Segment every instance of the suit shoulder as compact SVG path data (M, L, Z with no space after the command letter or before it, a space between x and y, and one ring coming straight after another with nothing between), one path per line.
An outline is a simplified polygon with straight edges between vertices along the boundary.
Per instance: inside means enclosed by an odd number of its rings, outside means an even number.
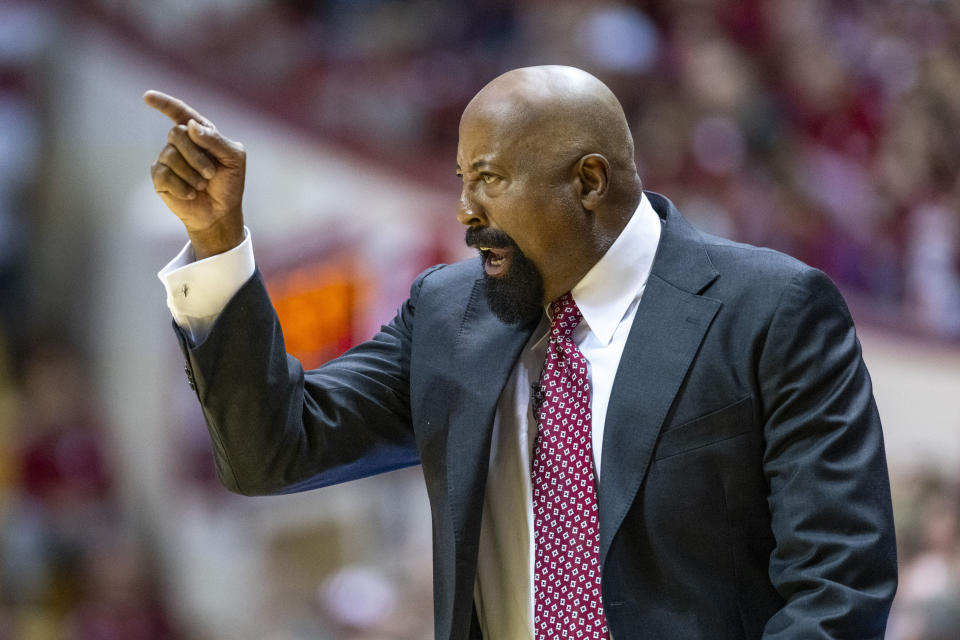
M803 305L811 296L823 302L829 301L835 307L848 314L843 298L836 285L824 272L780 251L733 241L703 233L703 246L720 276L703 293L708 296L712 295L731 303L739 310L753 309L752 313L763 314L760 309L773 309L785 302Z
M411 287L410 300L422 311L433 309L449 312L467 305L477 282L483 276L479 258L456 263L436 265L426 270L418 276Z
M768 279L787 281L794 280L800 273L817 271L813 267L783 252L769 248L751 245L704 233L701 233L705 249L714 265L721 274L742 271L749 274L752 279Z
M483 274L478 259L471 259L451 264L441 264L430 267L420 274L415 281L414 287L419 288L423 294L434 293L451 287L458 289L465 287L470 288L474 282Z

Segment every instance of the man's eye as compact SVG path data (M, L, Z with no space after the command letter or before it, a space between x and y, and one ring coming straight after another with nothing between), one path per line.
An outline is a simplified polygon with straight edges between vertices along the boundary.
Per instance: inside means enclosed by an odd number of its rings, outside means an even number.
M486 184L491 184L495 182L498 178L494 175L485 173L480 176L481 180Z

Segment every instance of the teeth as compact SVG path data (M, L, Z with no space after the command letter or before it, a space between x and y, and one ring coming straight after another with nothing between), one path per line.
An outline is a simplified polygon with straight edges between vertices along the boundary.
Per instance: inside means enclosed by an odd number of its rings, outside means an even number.
M477 248L481 251L490 251L490 248L488 247L479 247Z

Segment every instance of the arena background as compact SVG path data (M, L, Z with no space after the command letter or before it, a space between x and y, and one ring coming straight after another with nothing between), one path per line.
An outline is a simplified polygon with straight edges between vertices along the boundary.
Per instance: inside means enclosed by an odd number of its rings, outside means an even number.
M902 579L887 637L896 640L960 638L960 81L960 3L944 0L650 0L637 2L377 0L89 0L46 2L0 1L0 639L429 639L432 625L429 517L419 470L411 469L309 494L255 499L230 495L217 485L200 413L185 378L156 271L183 246L183 231L152 191L148 171L170 124L140 101L144 90L155 87L186 99L249 149L246 220L292 347L308 362L320 362L370 334L393 314L415 273L429 264L467 257L453 209L460 189L454 173L457 121L469 96L502 70L528 64L569 63L596 73L621 97L634 130L644 185L671 198L702 227L740 240L781 249L825 270L842 288L854 313L884 424L898 527Z

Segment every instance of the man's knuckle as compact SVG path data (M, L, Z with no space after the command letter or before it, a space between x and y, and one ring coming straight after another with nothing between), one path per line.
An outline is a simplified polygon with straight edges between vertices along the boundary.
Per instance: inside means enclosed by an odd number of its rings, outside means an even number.
M170 179L167 184L170 191L179 194L177 195L182 195L188 191L189 191L189 188L184 181L176 176L171 174Z

